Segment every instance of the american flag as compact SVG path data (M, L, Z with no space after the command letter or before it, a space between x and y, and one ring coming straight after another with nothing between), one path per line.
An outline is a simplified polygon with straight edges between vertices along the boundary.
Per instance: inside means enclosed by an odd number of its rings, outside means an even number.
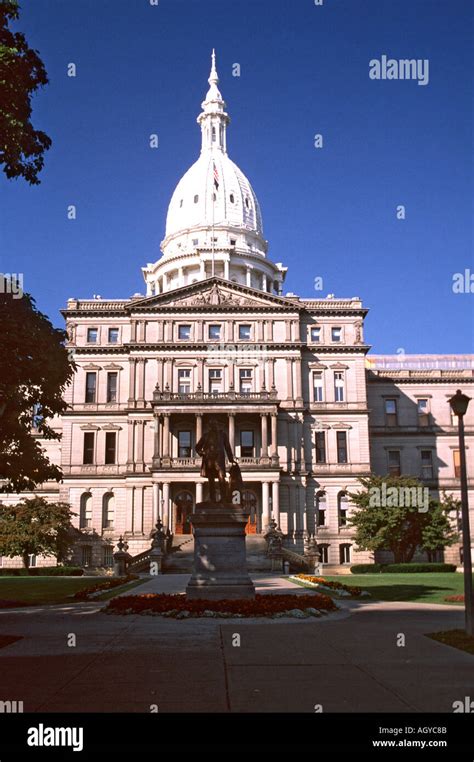
M213 172L214 184L217 191L219 188L219 176L217 168L215 164L215 162L213 162Z

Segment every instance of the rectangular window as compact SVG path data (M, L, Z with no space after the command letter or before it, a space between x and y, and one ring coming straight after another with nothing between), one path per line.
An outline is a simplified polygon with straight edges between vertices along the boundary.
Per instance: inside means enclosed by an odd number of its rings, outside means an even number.
M417 400L418 424L421 428L429 425L429 402L427 398L420 398Z
M321 339L321 328L319 327L312 327L310 332L311 342L316 343L320 343Z
M433 479L433 465L432 450L421 450L421 475L423 479Z
M332 327L331 332L331 336L332 342L336 343L340 343L342 339L342 328L340 327Z
M343 402L345 397L344 388L344 372L334 372L334 386L335 402Z
M113 546L106 545L108 546L103 547L103 566L109 568L113 567L114 560L113 557Z
M192 242L193 246L198 246L199 241L197 240L199 239L192 239Z
M96 372L86 372L86 382L85 403L96 403L96 396L97 376Z
M461 474L461 470L460 451L458 450L454 450L453 453L454 469L454 473L456 478L460 478Z
M117 401L118 372L109 372L107 375L107 402L109 403Z
M386 426L390 427L394 427L398 425L397 399L385 399L385 416Z
M337 447L337 451L338 463L343 464L348 462L347 443L347 431L336 431Z
M320 563L327 564L328 564L329 552L329 545L319 545L318 548L319 548L320 556Z
M178 336L180 340L189 340L191 336L191 325L180 325L178 328Z
M191 457L191 431L178 431L178 458L187 458Z
M389 450L388 453L388 471L390 475L395 476L401 476L401 464L400 451L396 450Z
M240 369L239 374L240 393L245 394L250 394L252 391L252 369Z
M215 325L209 325L209 331L208 335L210 340L220 340L221 336L221 325L217 324L213 324Z
M95 432L84 432L83 451L83 464L86 465L93 464L94 462L95 436Z
M317 512L317 526L319 527L326 526L326 509L324 508L319 508Z
M242 430L240 433L240 441L241 457L254 457L254 432L251 430Z
M179 394L189 394L191 391L191 369L178 369L178 390Z
M209 372L209 390L211 394L217 394L221 393L222 389L222 369L210 369Z
M90 545L85 545L83 546L82 547L82 566L84 567L88 567L91 565L92 559L92 549Z
M88 328L87 331L87 343L97 343L98 339L98 329L96 328Z
M323 374L322 371L313 372L313 402L321 402L324 400L323 381Z
M250 340L251 336L251 326L246 324L247 325L239 325L239 339L242 340Z
M326 433L323 431L316 431L316 463L326 463Z
M340 545L340 564L347 564L351 563L351 546L347 544L343 544L345 545Z
M116 464L116 439L117 437L116 432L106 432L105 443L105 464Z
M36 567L37 563L37 558L35 554L30 554L29 557L29 567L32 568Z
M117 328L109 328L108 331L108 342L112 344L114 344L118 343L119 337L119 329Z

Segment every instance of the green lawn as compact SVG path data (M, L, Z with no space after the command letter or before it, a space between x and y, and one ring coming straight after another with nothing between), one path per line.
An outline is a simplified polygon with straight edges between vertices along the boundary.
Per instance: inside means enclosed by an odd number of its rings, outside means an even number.
M356 586L368 591L374 599L380 600L447 604L444 598L451 595L463 594L463 574L455 573L439 573L375 574L327 576L328 580L340 582L344 584ZM451 603L451 605L463 606L463 603Z
M26 602L32 605L50 604L68 602L72 601L69 597L81 589L93 586L97 582L105 581L104 577L0 577L0 600L4 599Z

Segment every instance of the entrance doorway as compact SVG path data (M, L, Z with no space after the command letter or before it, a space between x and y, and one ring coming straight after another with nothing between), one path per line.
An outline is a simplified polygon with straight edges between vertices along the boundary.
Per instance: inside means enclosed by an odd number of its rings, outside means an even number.
M246 534L257 534L257 495L251 490L246 489L242 493L242 506L244 510L249 512L250 514L245 530Z
M176 515L175 526L175 534L191 534L192 532L190 521L190 516L192 515L194 502L192 494L187 491L182 491L178 493L174 499Z

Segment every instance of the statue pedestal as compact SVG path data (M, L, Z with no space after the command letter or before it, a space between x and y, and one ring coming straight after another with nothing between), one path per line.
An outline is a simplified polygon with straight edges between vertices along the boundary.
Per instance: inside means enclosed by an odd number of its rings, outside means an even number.
M205 502L196 504L196 511L190 518L193 529L195 546L194 555L194 571L186 589L187 598L216 600L227 599L247 599L255 597L255 588L246 568L245 528L250 514L236 505Z

